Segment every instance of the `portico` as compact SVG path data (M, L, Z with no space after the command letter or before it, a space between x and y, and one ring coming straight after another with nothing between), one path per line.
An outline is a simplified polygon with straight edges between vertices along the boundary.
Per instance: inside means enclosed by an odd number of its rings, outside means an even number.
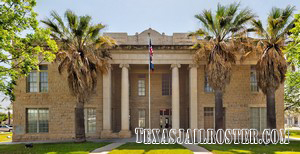
M156 70L150 74L151 98L151 128L157 128L162 127L162 122L166 126L165 121L161 119L160 111L170 110L170 118L167 122L169 127L178 129L183 127L188 128L197 128L197 66L192 64L193 62L190 45L171 45L166 42L165 44L158 41L162 35L153 30L149 29L139 34L140 39L144 41L133 44L124 42L111 52L113 60L110 63L111 66L107 74L103 75L103 126L102 137L130 137L131 131L134 131L135 127L139 127L139 122L145 123L141 125L148 129L149 110L148 103L148 65L149 59L147 42L145 37L149 32L153 43L154 52L153 61ZM144 89L144 91L141 95L139 91L138 87ZM169 94L163 91L164 87L171 92ZM119 116L122 121L117 121ZM162 82L170 82L170 85ZM145 87L139 87L144 83ZM187 81L182 84L180 81ZM121 81L116 81L118 77ZM122 98L118 100L118 95ZM121 88L120 92L117 88ZM169 89L165 86L170 86ZM168 74L170 79L168 81ZM184 78L183 80L179 78Z

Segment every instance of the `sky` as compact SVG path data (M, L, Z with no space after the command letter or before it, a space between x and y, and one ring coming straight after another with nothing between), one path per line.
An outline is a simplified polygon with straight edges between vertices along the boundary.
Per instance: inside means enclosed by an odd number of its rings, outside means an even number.
M163 32L167 35L172 35L173 32L190 32L194 31L201 26L194 16L195 15L200 13L205 9L210 9L215 10L218 3L225 5L230 4L236 0L147 0L149 1L143 0L37 0L37 5L34 10L39 14L37 19L41 20L44 19L50 15L50 11L55 10L62 16L67 9L71 9L78 15L88 15L92 16L94 24L101 23L107 26L104 30L104 32L126 32L130 35L141 32L149 28L154 29L161 33ZM272 7L278 7L282 8L288 5L295 5L297 10L295 13L300 13L300 0L241 0L236 2L241 2L241 8L250 7L262 21L265 22ZM9 105L10 101L5 101L0 104L5 107ZM0 95L0 102L4 97Z
M149 1L143 0L37 0L37 6L34 10L39 14L38 19L44 19L49 15L51 10L56 10L61 16L69 8L79 15L91 15L93 19L93 23L101 23L107 25L107 28L103 31L110 32L126 32L131 35L142 32L150 27L161 33L164 32L168 35L172 35L173 32L190 32L195 30L200 27L200 23L195 19L194 15L201 13L205 9L216 9L218 2L225 5L233 2L236 0L147 0ZM268 14L273 6L280 7L285 7L290 4L296 6L298 13L300 8L300 0L240 0L241 6L242 8L249 7L264 21L266 20Z

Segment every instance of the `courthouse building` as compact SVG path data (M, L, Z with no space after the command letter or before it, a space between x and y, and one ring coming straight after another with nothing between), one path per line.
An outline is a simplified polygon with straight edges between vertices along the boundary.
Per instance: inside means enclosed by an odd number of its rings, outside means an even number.
M118 46L111 50L112 58L108 74L99 74L97 88L89 101L85 105L85 117L86 137L91 138L121 138L130 137L136 127L148 128L150 118L151 128L181 128L185 129L192 128L214 128L214 90L209 86L205 73L205 61L198 65L193 64L193 56L195 51L190 48L195 43L193 39L188 37L186 33L175 33L171 36L148 29L142 32L131 36L126 33L107 33L103 34L113 38L118 42ZM16 99L13 103L14 129L13 141L48 140L66 140L75 138L75 110L76 98L69 93L66 72L59 75L56 63L42 63L39 72L33 70L28 77L19 79L15 92ZM224 110L225 128L255 128L262 131L266 126L266 107L265 96L257 87L255 65L258 57L254 55L241 64L239 60L233 67L231 82L226 88L224 95ZM149 119L148 88L148 66L149 62L148 33L151 37L154 51L153 60L155 70L151 74L151 110ZM276 115L278 128L283 128L284 124L283 85L276 91Z

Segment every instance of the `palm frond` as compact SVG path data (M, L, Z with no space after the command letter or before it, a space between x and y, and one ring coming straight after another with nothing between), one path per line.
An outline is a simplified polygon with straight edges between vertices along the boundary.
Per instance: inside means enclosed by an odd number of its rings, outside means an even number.
M107 49L112 47L116 45L117 45L116 41L113 39L107 36L101 36L95 43L96 48L102 48Z
M91 20L91 16L80 16L79 19L79 23L77 28L76 31L75 35L78 37L83 37L83 35L87 32L90 25L89 25Z
M78 25L78 18L76 14L72 11L71 10L67 10L65 13L65 17L67 20L69 28L72 33L76 33L76 32Z
M261 21L259 20L257 20L253 19L251 23L252 26L254 26L250 29L254 29L257 35L262 36L260 37L264 37L268 39L269 39L269 36L265 29L264 29Z
M293 6L288 6L284 9L281 9L276 7L272 8L268 18L268 24L267 31L270 37L270 41L273 43L278 42L278 39L281 39L278 35L282 36L282 33L286 27L289 27L289 20L292 16L292 14L295 9L295 7Z
M63 20L59 14L55 11L51 11L50 16L58 22L58 24L63 32L66 32L67 30L64 24Z
M240 3L237 3L235 2L231 4L226 8L226 16L233 16L237 13L239 6L240 8Z
M200 28L200 29L197 30L197 31L189 33L188 36L199 37L200 36L201 37L209 35L208 32Z
M238 26L237 27L245 24L256 17L256 16L252 11L252 10L248 8L244 8L246 9L241 10L236 16L233 23L234 26Z
M100 29L101 31L104 27L105 29L105 26L101 24L96 24L98 25L92 26L90 27L89 34L91 34L91 38L93 39L97 38L100 32Z
M277 36L276 38L277 42L275 43L279 43L280 38L281 39L284 39L284 36L288 34L291 29L294 28L294 23L296 20L295 19L292 21L283 29L281 31Z
M55 33L54 35L55 37L59 37L63 35L63 33L57 24L50 19L48 18L44 19L46 20L41 20L41 22L45 24L48 28L50 28L51 31Z
M196 15L195 14L195 18L196 18L201 22L205 29L207 29L207 31L209 31L215 34L216 36L216 31L214 25L211 13L211 11L205 10L200 14Z
M216 17L219 18L223 18L224 17L226 12L224 11L226 11L226 7L221 5L219 2L217 6Z

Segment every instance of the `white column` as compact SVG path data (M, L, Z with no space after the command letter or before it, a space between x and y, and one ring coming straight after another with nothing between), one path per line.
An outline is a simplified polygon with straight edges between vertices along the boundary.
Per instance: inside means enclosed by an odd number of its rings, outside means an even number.
M111 70L112 70L110 65L106 74L103 74L103 131L111 131Z
M129 131L129 70L129 64L120 64L120 68L122 69L122 73L121 90L121 131Z
M172 71L172 128L175 129L179 129L180 125L180 105L179 88L179 72L180 64L173 64L171 65Z
M197 69L197 65L189 65L189 112L189 122L190 126L189 127L190 129L194 129L198 128L197 103Z

